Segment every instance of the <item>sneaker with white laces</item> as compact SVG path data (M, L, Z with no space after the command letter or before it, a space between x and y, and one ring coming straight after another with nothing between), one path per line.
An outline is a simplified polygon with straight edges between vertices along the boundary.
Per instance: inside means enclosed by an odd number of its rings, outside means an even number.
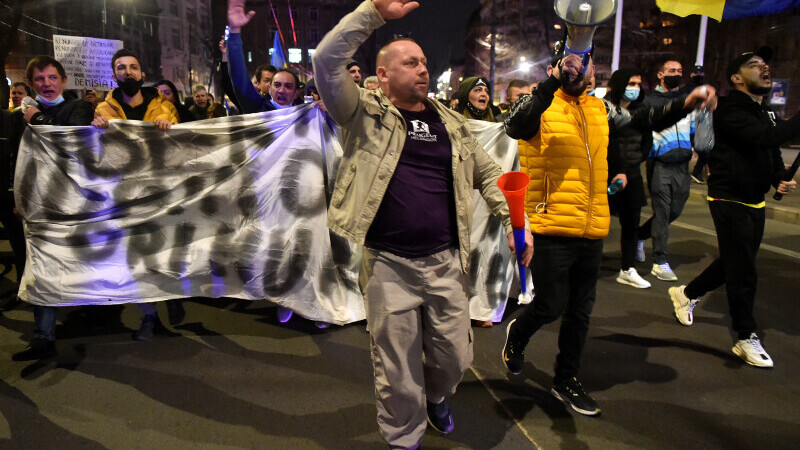
M732 352L747 363L753 366L765 368L773 368L773 361L762 346L756 333L752 333L748 339L738 340L732 348Z
M640 239L637 243L637 248L636 255L635 257L638 262L644 262L646 259L645 251L644 249L644 245L645 241Z
M678 279L667 262L662 264L654 264L651 270L651 274L655 276L660 280L665 281L677 281Z
M635 268L631 267L627 271L621 270L616 280L618 283L625 284L638 288L642 289L651 287L650 283L642 278L638 273Z
M685 284L678 287L671 287L668 291L673 304L675 316L681 324L688 326L692 325L693 321L693 310L700 299L689 299L685 294Z

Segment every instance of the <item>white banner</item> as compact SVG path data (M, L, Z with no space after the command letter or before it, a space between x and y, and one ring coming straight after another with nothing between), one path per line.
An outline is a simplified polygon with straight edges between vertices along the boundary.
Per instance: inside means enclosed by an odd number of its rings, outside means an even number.
M471 267L470 317L475 320L498 322L502 320L512 283L519 287L515 258L509 249L505 229L500 218L493 216L487 204L476 189L474 196L473 226L470 237L472 248L470 257ZM468 123L472 134L504 172L519 170L518 142L506 135L502 124L469 119ZM528 271L528 287L532 290L532 282Z
M365 319L365 311L356 280L361 250L327 231L325 177L330 193L341 149L331 126L317 108L310 105L283 111L232 117L175 126L165 134L152 124L135 121L112 121L109 130L98 130L92 127L30 127L23 138L15 176L16 205L25 219L28 255L19 297L39 305L107 304L156 301L182 297L231 297L254 300L266 299L287 307L309 319L339 324Z
M28 127L20 147L15 179L16 204L25 220L28 254L19 297L34 304L58 306L150 302L185 297L229 297L253 300L268 299L312 320L343 324L366 318L358 283L360 248L329 232L326 223L326 206L342 151L332 124L313 105L286 110L217 119L174 126L164 133L151 124L135 121L113 121L107 131L88 127ZM476 190L473 230L471 315L474 319L500 321L515 270L501 221L491 215ZM501 125L469 121L475 136L506 172L518 164L516 141L506 137Z
M86 89L99 88L103 90L109 90L116 86L113 76L112 63L111 59L116 51L123 47L123 41L115 40L59 35L53 35L54 56L64 67L67 77L66 89Z

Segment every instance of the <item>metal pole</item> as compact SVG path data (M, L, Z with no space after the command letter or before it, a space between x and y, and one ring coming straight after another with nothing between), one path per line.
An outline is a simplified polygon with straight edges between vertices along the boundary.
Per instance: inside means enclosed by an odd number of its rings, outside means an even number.
M103 38L107 38L107 0L103 0L102 18L103 28Z
M708 16L702 15L701 17L697 51L696 63L694 64L702 66L704 62L704 52L706 39L708 19Z
M490 60L490 84L489 88L490 92L490 100L493 104L494 98L495 72L496 66L496 39L497 35L496 16L496 0L492 0L491 11L491 37Z
M618 3L615 20L615 28L614 37L613 52L611 68L612 73L619 69L621 38L622 20L623 0L618 0Z

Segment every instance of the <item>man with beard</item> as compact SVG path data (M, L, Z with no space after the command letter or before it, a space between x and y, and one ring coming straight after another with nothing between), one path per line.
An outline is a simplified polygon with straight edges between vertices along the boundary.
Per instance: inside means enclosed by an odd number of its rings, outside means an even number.
M679 217L689 197L691 181L688 167L693 155L692 140L696 114L692 112L674 125L663 130L652 133L653 142L647 162L648 185L652 202L653 216L640 227L638 235L637 260L645 261L644 241L652 237L653 243L653 264L650 273L663 281L678 281L676 276L669 264L667 258L669 231L669 224ZM684 92L680 88L683 74L681 62L667 59L661 66L657 74L660 83L653 92L646 97L645 106L662 107L674 99L683 96Z
M145 73L142 71L138 56L131 51L123 48L116 52L112 58L111 63L115 80L120 87L111 90L106 97L105 101L99 104L95 111L95 118L92 124L99 128L107 128L110 120L118 119L137 120L154 122L159 129L166 131L173 125L179 122L178 114L173 104L166 99L156 87L143 87Z
M687 285L668 289L676 316L684 326L693 324L693 309L703 295L725 284L732 325L738 339L731 351L750 365L765 368L773 368L773 361L764 349L755 331L757 326L753 314L757 280L756 267L756 255L762 239L765 225L765 194L773 185L784 196L796 189L796 181L784 181L785 167L780 152L780 145L800 134L800 112L788 120L778 119L765 98L771 92L771 74L768 64L773 52L769 47L762 47L757 50L739 55L729 63L726 74L733 91L721 100L714 116L715 145L709 156L708 201L718 240L719 256L698 276Z
M376 69L380 90L359 89L345 67L356 51L387 19L399 19L420 5L406 0L366 0L323 38L313 57L316 85L332 119L340 126L344 150L328 212L328 225L334 233L365 246L360 274L368 318L379 428L391 448L418 448L426 429L426 418L436 430L448 434L455 426L445 398L452 395L472 359L472 340L467 296L473 188L479 190L495 215L502 219L513 244L507 204L496 184L502 172L469 132L464 117L427 97L429 82L427 60L421 48L410 38L394 39L379 49ZM523 263L530 260L532 243L528 234Z
M548 69L549 78L538 85L532 94L522 96L513 106L505 123L508 135L520 141L519 149L521 170L529 175L531 180L526 197L526 208L534 237L534 259L531 271L537 299L507 326L507 338L502 353L503 362L511 373L520 374L524 363L524 350L533 334L544 325L562 317L558 343L559 349L551 393L578 413L593 416L600 413L600 408L594 399L585 392L576 377L596 295L596 284L602 257L602 239L607 236L610 222L606 182L620 180L624 189L628 179L623 171L609 178L607 154L610 129L630 125L631 119L606 105L602 100L586 94L586 88L595 71L591 56L584 68L581 56L571 54L561 59L555 59ZM687 98L686 103L689 107L711 95L699 90ZM651 117L654 112L646 111L640 114Z
M155 87L143 87L145 73L142 71L138 56L129 50L123 48L115 53L111 60L115 79L119 87L111 90L104 101L97 106L92 124L98 128L108 128L110 120L121 119L155 122L156 127L164 131L168 130L173 124L179 123L179 115L174 105ZM138 306L143 315L140 327L132 336L134 340L146 340L151 338L155 331L165 330L158 319L155 303L139 303ZM166 302L172 324L183 320L185 313L180 302L175 300Z
M67 79L63 66L51 56L37 56L30 61L26 70L26 77L36 93L36 105L24 106L14 112L17 128L14 132L11 144L15 155L25 124L36 125L71 126L87 126L92 120L92 107L87 101L76 99L66 100L63 95ZM34 305L34 321L35 325L34 336L25 350L16 353L11 357L15 361L26 361L46 359L56 356L55 335L57 308L52 306ZM25 261L25 241L22 224L18 218L10 214L13 207L13 197L6 197L2 209L2 222L8 233L14 255L18 279L21 277ZM9 187L9 178L3 173L1 178L5 189Z

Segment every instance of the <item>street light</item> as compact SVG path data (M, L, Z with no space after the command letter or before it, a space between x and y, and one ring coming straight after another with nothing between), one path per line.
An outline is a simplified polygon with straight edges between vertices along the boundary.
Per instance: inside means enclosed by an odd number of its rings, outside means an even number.
M530 70L532 66L532 64L527 62L521 62L519 65L519 70L522 72L528 73Z

